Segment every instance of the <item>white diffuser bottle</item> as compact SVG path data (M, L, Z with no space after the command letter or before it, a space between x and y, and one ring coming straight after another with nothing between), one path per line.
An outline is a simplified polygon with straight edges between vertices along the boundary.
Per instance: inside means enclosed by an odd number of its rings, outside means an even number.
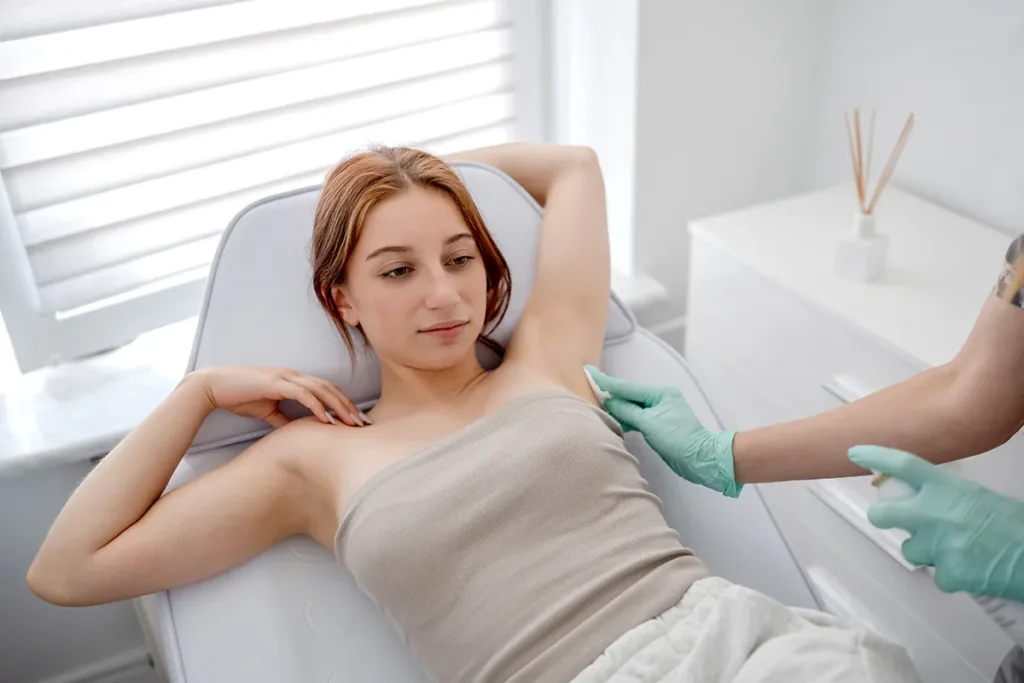
M835 272L845 278L855 281L865 283L877 280L885 274L889 247L889 240L887 236L876 231L874 215L859 211L855 214L852 230L841 239L836 249L834 263Z
M854 112L852 129L848 115L846 119L846 129L859 203L850 232L843 236L836 248L833 270L840 276L856 282L866 283L878 280L886 273L889 248L888 236L877 233L875 210L881 195L891 178L914 124L914 114L910 114L877 183L873 193L869 193L871 157L874 140L874 113L872 109L866 148L862 145L865 137L861 135L860 112L858 108Z

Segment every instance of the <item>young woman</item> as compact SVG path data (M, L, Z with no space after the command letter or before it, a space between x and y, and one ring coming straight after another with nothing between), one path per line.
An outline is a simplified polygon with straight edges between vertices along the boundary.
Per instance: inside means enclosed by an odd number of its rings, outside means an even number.
M361 416L336 386L284 368L217 368L190 373L161 405L99 464L70 499L55 522L27 576L33 592L56 605L83 605L124 599L204 579L238 564L288 536L305 533L332 550L437 681L612 681L636 668L673 680L790 680L812 672L816 680L916 680L902 649L821 614L789 609L761 595L711 576L667 523L623 442L621 428L596 405L582 368L600 357L606 320L610 271L602 175L593 151L576 147L505 145L455 156L490 164L509 174L545 208L534 288L498 370L484 371L475 350L506 309L511 283L506 265L463 184L443 160L413 149L376 149L347 158L327 176L316 213L313 244L314 288L352 351L352 333L360 335L380 359L383 391L370 416ZM217 407L265 420L277 428L222 467L160 497L204 417ZM314 416L290 422L276 408L285 397L305 403ZM346 424L332 424L331 410Z

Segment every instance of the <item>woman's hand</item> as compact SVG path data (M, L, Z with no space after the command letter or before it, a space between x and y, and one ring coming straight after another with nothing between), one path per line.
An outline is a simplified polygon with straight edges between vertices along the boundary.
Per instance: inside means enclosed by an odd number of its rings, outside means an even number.
M222 408L236 414L263 420L275 428L281 427L291 420L280 411L279 402L285 399L292 399L307 407L322 423L338 423L328 412L333 412L339 420L350 426L364 426L372 423L342 391L328 381L289 369L247 366L206 368L193 372L193 377L201 382L206 396L213 409Z
M639 430L649 445L675 473L691 482L702 485L734 498L739 496L743 486L735 482L732 448L733 432L711 432L702 426L678 388L643 385L608 376L591 366L586 366L587 371L601 390L609 393L610 397L604 403L605 410L618 421L625 431Z
M1024 602L1024 502L1001 495L974 482L956 477L915 455L895 449L867 445L850 448L849 458L861 467L889 475L909 485L915 491L908 499L876 501L868 510L869 521L881 529L900 527L912 535L902 546L903 556L914 565L934 567L936 585L945 592L966 591L973 594Z

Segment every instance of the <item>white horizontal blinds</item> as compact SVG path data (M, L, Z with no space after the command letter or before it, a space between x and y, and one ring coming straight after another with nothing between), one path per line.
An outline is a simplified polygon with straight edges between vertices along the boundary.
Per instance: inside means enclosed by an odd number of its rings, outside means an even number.
M6 11L20 2L0 0L0 169L45 313L76 314L120 298L205 276L222 229L244 204L273 192L321 182L324 173L346 153L372 142L421 145L437 151L512 140L515 121L512 38L505 0L445 2L427 0L203 2L199 0L92 0L88 3L43 0L33 13L22 8L20 31ZM133 19L113 21L130 9Z

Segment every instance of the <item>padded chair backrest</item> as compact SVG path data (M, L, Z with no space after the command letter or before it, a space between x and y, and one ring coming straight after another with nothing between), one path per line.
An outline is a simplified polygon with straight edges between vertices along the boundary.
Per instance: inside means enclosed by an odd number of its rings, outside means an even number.
M320 305L312 289L312 273L309 255L314 214L321 187L317 186L268 197L243 209L227 228L216 255L203 303L188 370L223 365L248 365L288 367L335 382L361 409L378 399L380 388L379 366L373 353L359 346L357 333L357 362L354 370L340 334ZM492 337L504 346L510 340L533 286L542 210L514 180L490 166L459 161L453 165L462 178L510 267L512 278L511 299L507 313ZM218 410L207 418L193 442L191 453L254 438L269 430L263 422ZM605 346L630 339L636 323L628 309L612 293L605 337ZM299 404L284 402L283 411L294 417L308 412ZM492 368L498 361L481 346L481 361Z

